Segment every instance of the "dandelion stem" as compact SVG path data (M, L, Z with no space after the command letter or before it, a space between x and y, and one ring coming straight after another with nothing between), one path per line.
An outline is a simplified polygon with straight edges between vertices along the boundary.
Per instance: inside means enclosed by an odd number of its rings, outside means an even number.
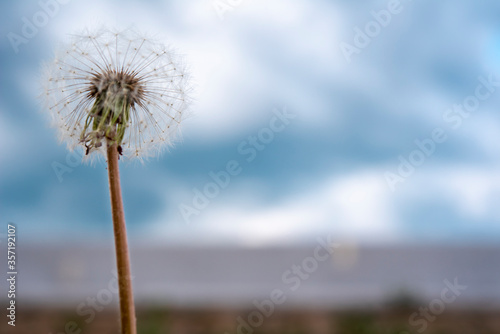
M136 334L136 325L135 310L132 289L131 274L124 213L119 176L118 155L117 143L108 142L107 153L108 169L112 214L114 230L116 255L118 276L120 310L121 318L121 326L122 334Z

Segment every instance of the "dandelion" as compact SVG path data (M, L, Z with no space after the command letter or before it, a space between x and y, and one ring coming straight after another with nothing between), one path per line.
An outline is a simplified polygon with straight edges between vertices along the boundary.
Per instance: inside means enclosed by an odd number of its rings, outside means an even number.
M90 155L93 151L99 151L104 154L108 143L116 143L120 153L128 157L142 158L154 155L173 142L179 125L185 117L189 102L189 81L181 58L163 45L153 41L132 30L116 31L101 29L96 32L87 32L80 35L73 35L70 43L64 46L57 53L54 61L45 66L44 87L43 97L46 107L50 112L54 126L59 130L60 139L66 142L71 150L79 145L84 147L86 155Z
M101 153L107 158L118 273L122 333L136 333L135 314L130 274L130 266L123 206L119 177L118 159L120 155L142 158L156 154L172 142L180 124L184 118L189 104L189 81L181 60L172 50L143 36L134 30L112 31L104 28L94 32L87 31L79 35L73 35L70 43L62 47L53 61L45 66L43 100L62 141L66 142L70 150L80 145L85 151L85 155L90 156Z

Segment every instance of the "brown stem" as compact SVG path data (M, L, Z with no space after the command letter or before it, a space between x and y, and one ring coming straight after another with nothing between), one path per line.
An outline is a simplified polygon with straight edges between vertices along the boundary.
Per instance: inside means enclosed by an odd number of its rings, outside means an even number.
M136 334L136 325L135 310L133 298L131 276L130 264L126 232L126 228L119 176L118 156L118 152L116 143L109 143L107 149L108 171L110 190L111 203L114 231L117 266L118 274L119 296L122 334Z

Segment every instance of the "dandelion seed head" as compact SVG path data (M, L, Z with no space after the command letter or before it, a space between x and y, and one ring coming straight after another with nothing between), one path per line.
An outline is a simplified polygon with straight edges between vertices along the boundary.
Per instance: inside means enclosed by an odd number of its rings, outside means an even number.
M44 69L42 97L53 124L59 131L59 137L72 149L79 146L85 147L86 153L99 152L104 153L108 143L116 143L120 145L125 156L143 158L156 155L164 148L172 144L178 132L180 123L185 119L191 101L189 79L182 58L173 50L131 29L116 31L102 28L96 31L88 31L72 36L70 42L59 48L53 61L45 65Z

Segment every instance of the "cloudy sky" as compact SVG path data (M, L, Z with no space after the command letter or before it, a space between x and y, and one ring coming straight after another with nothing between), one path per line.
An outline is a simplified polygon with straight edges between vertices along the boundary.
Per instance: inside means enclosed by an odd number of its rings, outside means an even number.
M112 233L105 163L86 164L59 144L37 97L40 91L40 63L51 60L58 45L72 33L86 27L112 26L136 28L154 35L186 56L196 91L191 117L182 125L182 139L170 151L143 164L132 161L121 163L122 186L131 240L190 243L233 243L249 245L307 241L327 232L340 238L369 243L442 242L486 243L500 238L500 66L499 3L495 1L374 1L244 0L239 4L223 0L169 1L31 1L1 2L2 14L0 128L0 209L2 223L16 222L23 237L32 240L108 240ZM226 169L237 164L238 170L221 188L212 178ZM34 31L28 28L33 23L39 24Z

